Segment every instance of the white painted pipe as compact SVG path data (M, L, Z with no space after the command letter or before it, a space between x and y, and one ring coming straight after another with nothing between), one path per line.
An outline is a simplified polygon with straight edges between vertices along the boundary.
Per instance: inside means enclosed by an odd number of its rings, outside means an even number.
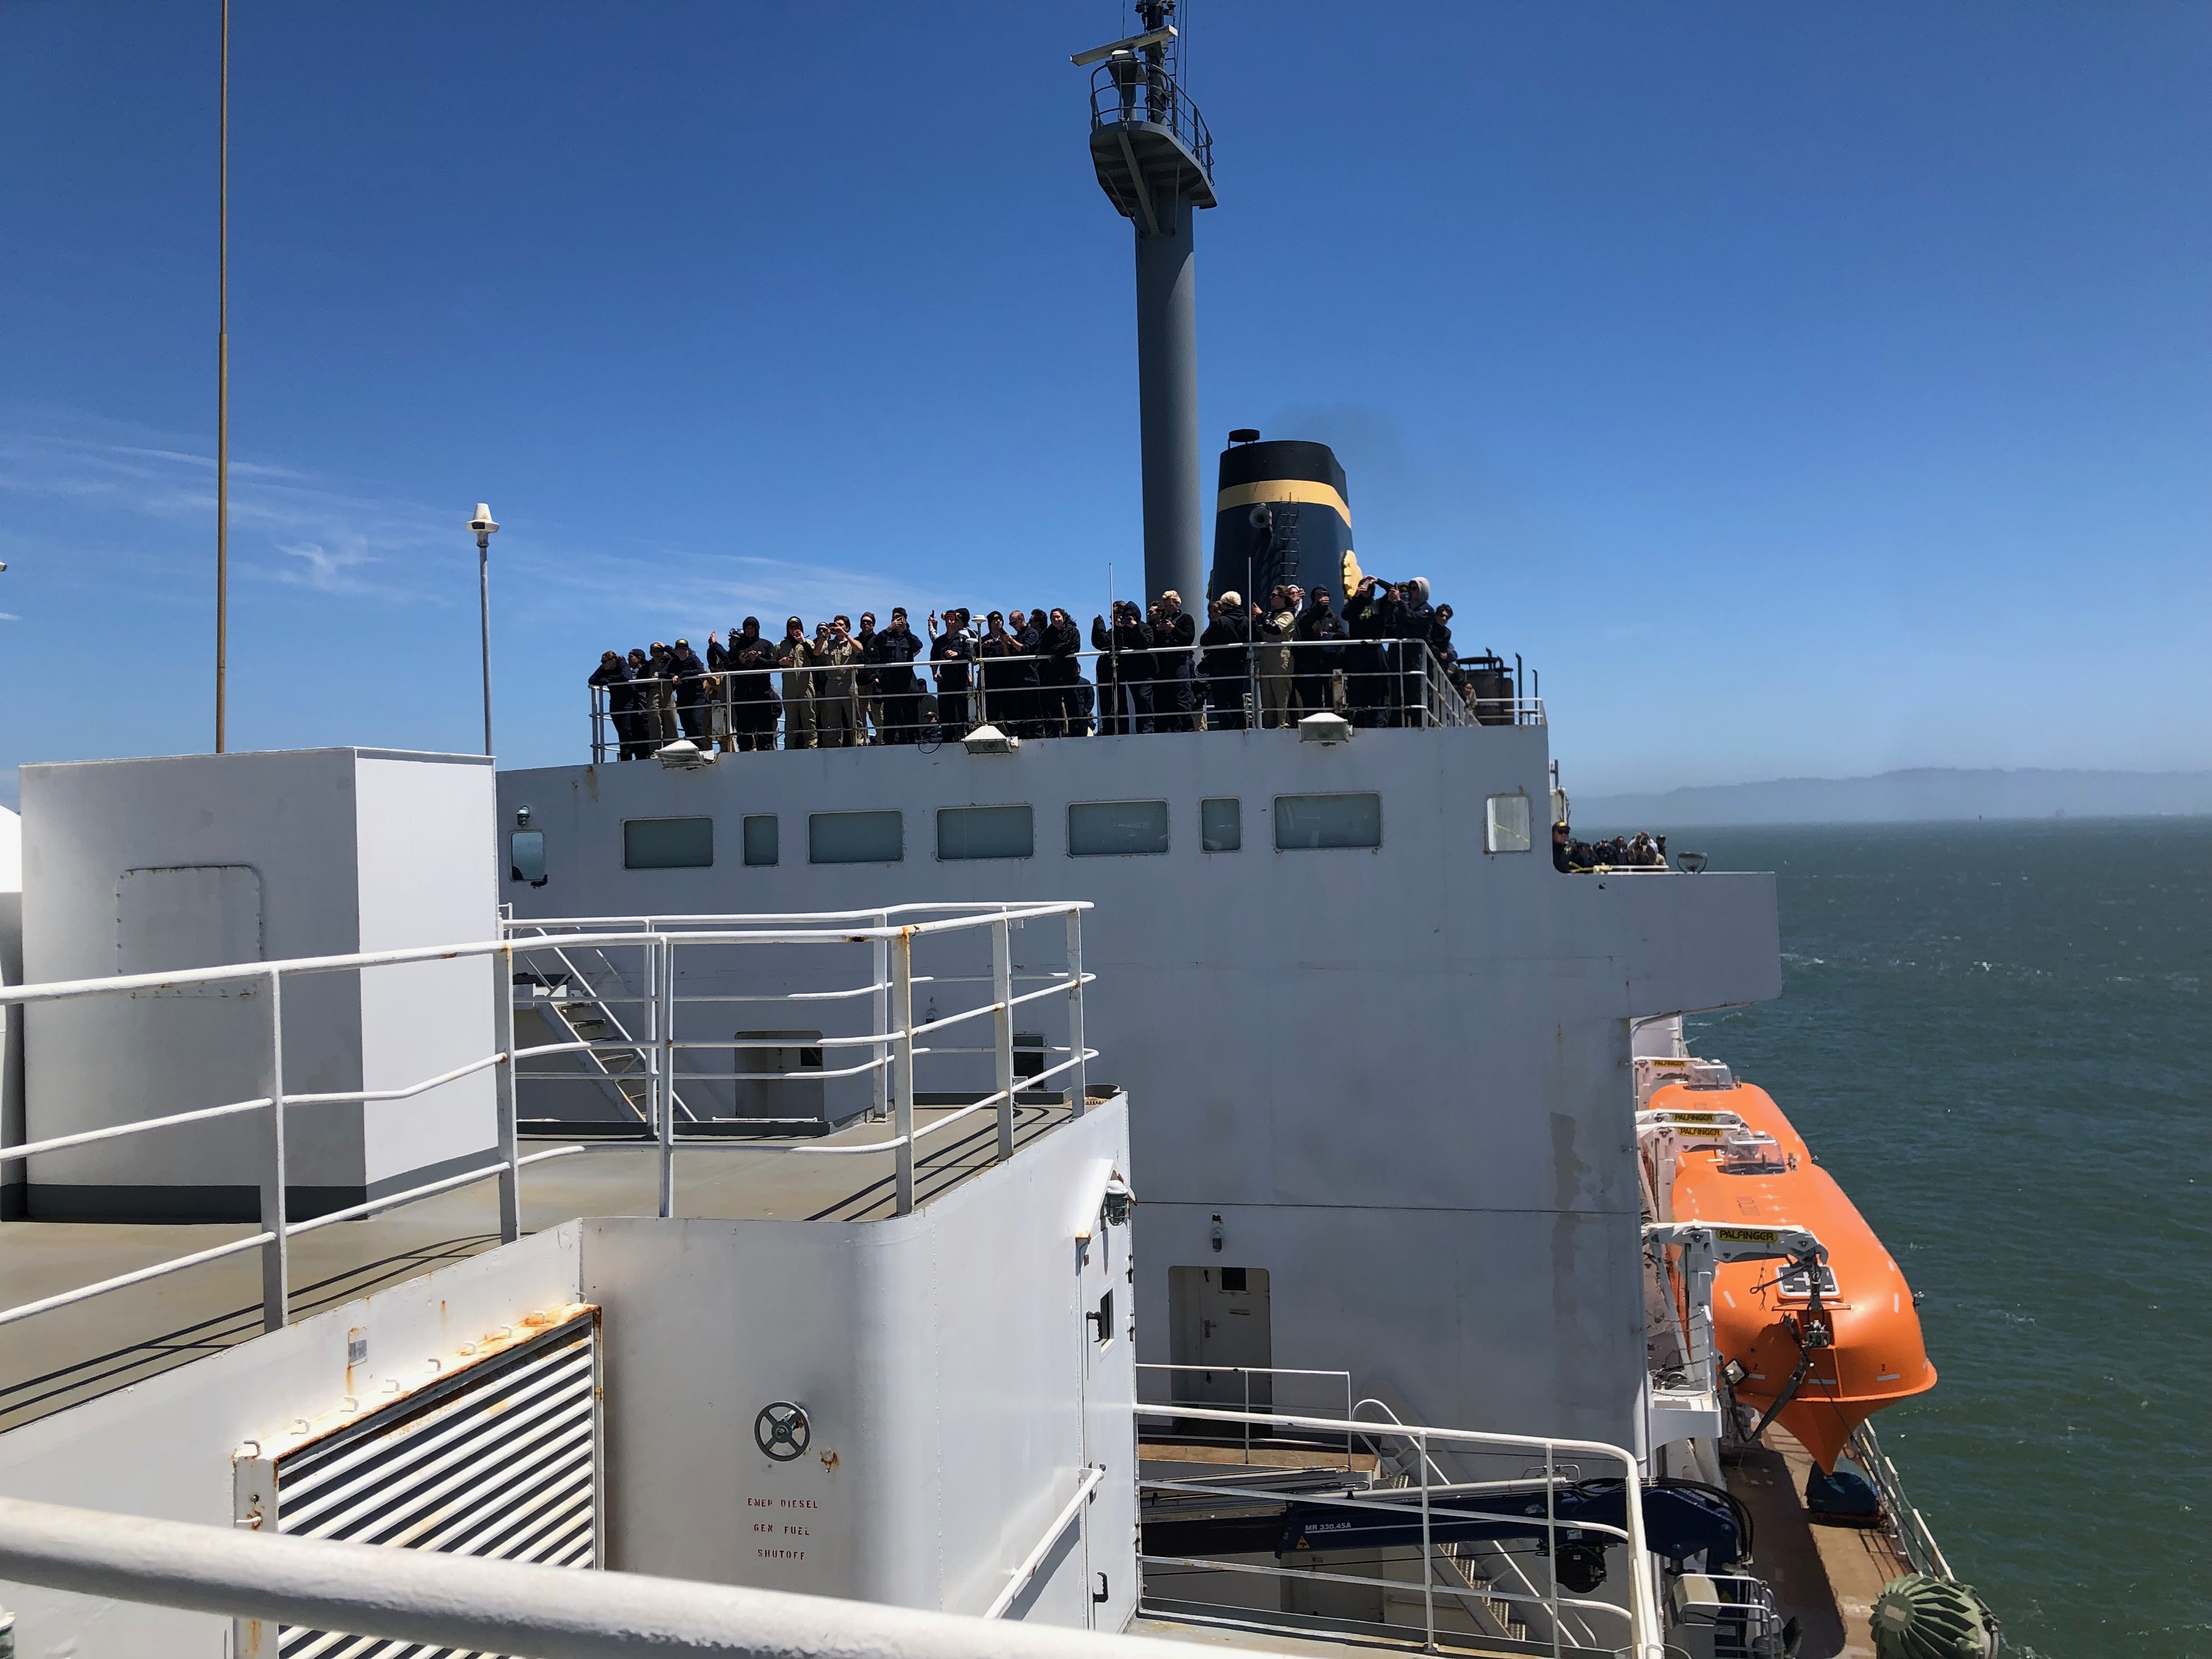
M598 1659L640 1655L746 1656L746 1659L1212 1659L1216 1650L1188 1644L623 1573L577 1571L428 1552L288 1537L0 1498L0 1579L74 1593L398 1641L548 1659ZM33 1629L27 1632L40 1643L61 1639Z

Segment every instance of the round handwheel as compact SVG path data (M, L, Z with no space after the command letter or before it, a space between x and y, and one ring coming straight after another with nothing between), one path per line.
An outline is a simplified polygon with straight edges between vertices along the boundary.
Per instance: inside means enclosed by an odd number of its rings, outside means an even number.
M793 1461L804 1454L811 1440L811 1428L805 1409L793 1401L775 1401L763 1408L756 1417L755 1435L757 1448L770 1459L781 1462Z

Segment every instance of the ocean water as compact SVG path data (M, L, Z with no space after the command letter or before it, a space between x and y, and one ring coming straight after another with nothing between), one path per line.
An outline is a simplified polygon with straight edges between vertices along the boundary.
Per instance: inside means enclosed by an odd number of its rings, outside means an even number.
M2013 1650L2059 1659L2212 1655L2212 820L2063 821L1715 830L1671 834L1670 848L1705 849L1716 870L1773 870L1778 878L1785 991L1778 1002L1693 1021L1692 1046L1773 1092L1927 1298L1922 1314L1939 1388L1878 1418L1882 1439L1956 1571L1991 1601Z

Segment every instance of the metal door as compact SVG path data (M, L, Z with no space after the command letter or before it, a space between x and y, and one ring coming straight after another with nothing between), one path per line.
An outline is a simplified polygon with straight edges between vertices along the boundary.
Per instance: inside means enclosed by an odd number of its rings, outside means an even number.
M1272 1379L1264 1374L1272 1363L1269 1273L1267 1269L1211 1266L1172 1267L1170 1273L1171 1358L1176 1366L1192 1368L1174 1372L1173 1398L1182 1402L1243 1407L1248 1400L1255 1410L1272 1407Z

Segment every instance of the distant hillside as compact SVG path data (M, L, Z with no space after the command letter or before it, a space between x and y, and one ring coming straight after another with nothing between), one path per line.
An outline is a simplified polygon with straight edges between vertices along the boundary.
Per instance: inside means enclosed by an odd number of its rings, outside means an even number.
M1607 829L1854 823L2212 814L2212 771L2159 773L2085 770L1917 769L1846 779L1790 779L1732 785L1686 787L1659 793L1572 799L1573 815L1578 828Z

